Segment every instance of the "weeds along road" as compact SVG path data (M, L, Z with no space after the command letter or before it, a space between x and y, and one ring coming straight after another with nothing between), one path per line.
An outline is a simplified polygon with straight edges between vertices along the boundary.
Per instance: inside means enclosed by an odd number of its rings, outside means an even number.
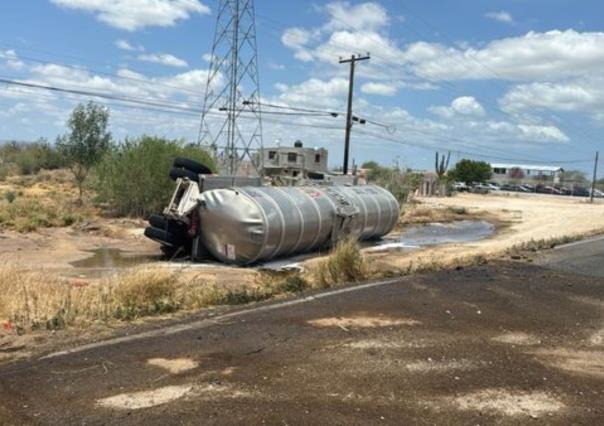
M545 266L516 263L498 263L469 269L412 276L393 282L321 294L325 296L287 305L271 305L165 330L165 334L119 341L60 356L4 367L0 372L0 423L8 424L456 424L603 424L604 420L604 278L572 273L572 258L580 272L601 271L604 240L555 250L539 261ZM567 260L557 271L560 256Z

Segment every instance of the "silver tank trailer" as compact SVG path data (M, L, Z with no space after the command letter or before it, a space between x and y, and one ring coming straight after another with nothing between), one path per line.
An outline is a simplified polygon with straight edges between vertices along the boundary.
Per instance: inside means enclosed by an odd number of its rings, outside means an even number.
M376 186L332 187L248 187L212 190L200 194L199 212L201 239L207 250L217 259L226 263L243 265L288 255L316 250L336 241L345 235L362 240L378 238L387 234L393 229L399 218L399 204L393 195L383 188Z

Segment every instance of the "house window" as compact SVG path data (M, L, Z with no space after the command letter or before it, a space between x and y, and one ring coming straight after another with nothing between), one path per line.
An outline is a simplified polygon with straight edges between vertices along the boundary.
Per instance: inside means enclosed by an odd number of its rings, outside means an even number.
M315 154L315 161L316 163L320 163L321 161L321 155L319 154Z
M268 156L269 159L271 160L275 159L277 153L275 152L277 151L269 151Z
M297 154L295 153L288 153L288 162L296 162L297 160Z
M504 175L507 173L507 169L505 168L494 168L494 172L495 174Z

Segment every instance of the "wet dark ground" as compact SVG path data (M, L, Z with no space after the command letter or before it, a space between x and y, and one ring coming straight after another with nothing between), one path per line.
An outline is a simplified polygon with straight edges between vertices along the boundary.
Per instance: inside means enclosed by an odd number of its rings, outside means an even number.
M315 298L289 306L263 305L262 309L237 310L177 329L166 329L166 334L93 348L89 350L0 369L0 413L5 424L427 424L604 424L604 348L601 341L604 324L604 279L549 269L555 262L544 267L520 263L499 263L468 269L422 274L352 291L317 294ZM152 358L195 361L196 367L176 374L149 362ZM135 409L130 404L143 398L151 406ZM604 254L604 243L592 249Z
M390 234L379 241L372 244L373 250L380 251L392 251L396 250L401 251L408 251L425 247L449 244L458 244L476 242L487 238L493 235L495 230L495 226L485 221L457 221L450 223L434 223L409 227L403 232L399 234Z
M377 241L368 241L361 244L366 248L370 247L376 251L410 251L423 247L455 243L468 243L478 241L490 237L494 232L494 225L484 221L459 221L447 224L436 223L424 225L411 226L400 234L391 234ZM102 247L91 251L91 256L71 263L74 268L70 275L95 278L109 276L125 268L163 260L161 255L139 255L113 248ZM292 264L317 256L317 253L306 253L294 257L269 261L259 265L260 268L273 269L287 268ZM223 266L220 263L210 260L206 264L213 266ZM183 262L181 259L175 262Z

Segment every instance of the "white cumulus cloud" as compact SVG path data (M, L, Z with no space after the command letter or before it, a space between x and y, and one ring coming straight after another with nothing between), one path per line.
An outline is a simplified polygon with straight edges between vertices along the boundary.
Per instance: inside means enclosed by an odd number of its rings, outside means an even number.
M20 60L15 51L11 49L12 50L0 50L0 65L3 65L8 68L12 70L17 70L15 71L21 70L25 66L24 62Z
M489 12L485 14L485 17L496 21L509 24L513 24L515 22L513 16L508 12L501 10L503 11L493 12Z
M370 2L353 5L346 1L330 2L325 8L330 17L330 21L325 28L332 30L345 29L374 31L382 28L388 24L390 20L388 13L384 7L379 4L374 2Z
M582 76L590 72L600 72L604 66L604 32L578 32L574 30L559 31L555 30L547 32L530 32L523 36L495 40L480 48L468 47L464 49L433 43L421 42L413 43L406 48L403 61L410 64L416 75L435 80L495 79L517 81L523 80L558 79L574 76Z
M173 26L179 20L189 19L192 14L210 14L210 9L198 0L51 0L51 2L61 7L89 12L94 14L98 20L111 26L128 31L134 31L153 26L166 27Z
M188 63L184 60L177 57L171 54L161 53L153 53L149 54L138 55L138 59L145 62L157 63L160 64L173 67L187 67Z
M122 50L131 51L143 51L145 50L143 46L141 45L135 46L126 40L122 39L117 39L114 44L117 48Z
M448 119L456 116L472 116L479 117L485 115L484 107L473 97L469 96L457 97L452 101L450 106L434 106L428 109L442 118Z
M398 89L396 85L391 83L368 82L361 86L361 91L366 94L386 96L392 96L396 95Z
M547 110L567 112L585 112L595 114L604 113L604 76L599 76L588 77L559 82L539 82L517 85L510 89L500 101L502 108L510 112L522 112L534 110Z

